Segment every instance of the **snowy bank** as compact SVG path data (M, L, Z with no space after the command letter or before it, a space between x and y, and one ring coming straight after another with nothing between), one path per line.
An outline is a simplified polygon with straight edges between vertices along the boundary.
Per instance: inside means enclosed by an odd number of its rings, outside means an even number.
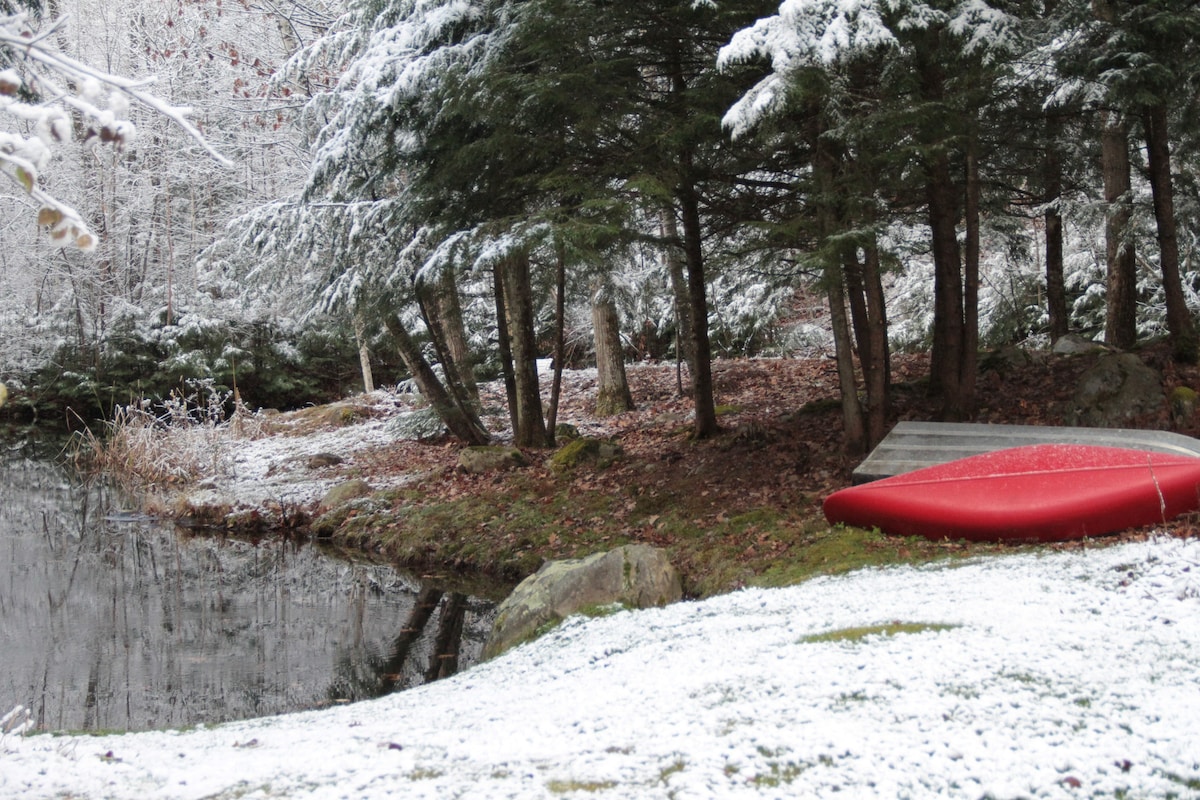
M806 797L1047 797L1200 797L1200 546L1199 541L1161 539L1105 549L975 560L960 566L898 567L817 579L789 589L749 590L698 602L595 619L573 619L542 639L448 680L377 701L197 730L96 737L6 736L0 743L0 796L28 798L542 798L567 796L607 798Z

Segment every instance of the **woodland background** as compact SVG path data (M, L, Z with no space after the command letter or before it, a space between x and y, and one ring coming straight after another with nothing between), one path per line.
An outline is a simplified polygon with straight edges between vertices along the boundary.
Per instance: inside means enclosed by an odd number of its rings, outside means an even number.
M127 112L138 133L110 142L79 128L38 176L38 185L75 210L97 237L93 248L66 247L39 227L39 204L19 179L0 185L0 376L15 392L6 414L51 421L97 419L141 398L235 396L251 406L291 408L411 376L458 439L485 441L474 380L504 375L516 442L536 447L554 441L556 394L545 405L535 359L599 367L598 410L617 412L631 403L622 364L631 359L679 359L700 439L717 430L710 359L727 355L836 355L847 448L859 451L881 437L889 411L892 353L930 352L930 388L945 419L974 417L978 352L1008 343L1042 347L1072 331L1124 349L1163 335L1181 364L1197 360L1198 107L1200 7L1184 0L1015 2L883 0L569 2L565 0L130 0L51 0L42 6L0 0L5 33L44 31L44 44L116 75L158 78L150 90L177 106L188 106L209 144L236 166L223 166L167 117L134 103ZM2 107L3 131L32 140L32 123ZM20 46L3 45L0 68L30 74ZM30 106L60 101L34 93Z

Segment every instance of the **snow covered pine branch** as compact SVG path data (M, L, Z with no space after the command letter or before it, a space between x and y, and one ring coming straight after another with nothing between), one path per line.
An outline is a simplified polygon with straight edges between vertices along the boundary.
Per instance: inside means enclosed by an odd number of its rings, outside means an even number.
M18 184L38 204L37 223L48 228L52 238L86 251L95 248L96 238L75 210L43 189L38 176L52 158L54 147L73 138L73 126L68 110L77 114L78 129L86 141L93 138L120 149L135 135L134 125L127 118L131 100L175 122L224 167L233 164L209 145L200 130L187 119L190 108L170 105L145 89L154 79L134 80L106 73L63 54L48 44L48 39L66 23L63 17L38 33L29 24L25 13L0 17L0 55L10 66L0 70L0 113L5 121L0 127L0 171Z

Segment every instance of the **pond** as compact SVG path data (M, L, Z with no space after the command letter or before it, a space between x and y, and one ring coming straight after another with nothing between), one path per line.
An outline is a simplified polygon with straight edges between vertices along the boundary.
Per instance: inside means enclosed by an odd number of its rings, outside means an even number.
M193 535L122 510L119 494L103 486L83 484L51 463L8 453L0 466L0 714L20 704L30 709L39 730L134 730L194 725L312 708L375 696L445 676L477 660L494 618L494 602L429 586L390 566L347 557L306 543L276 539L257 541Z

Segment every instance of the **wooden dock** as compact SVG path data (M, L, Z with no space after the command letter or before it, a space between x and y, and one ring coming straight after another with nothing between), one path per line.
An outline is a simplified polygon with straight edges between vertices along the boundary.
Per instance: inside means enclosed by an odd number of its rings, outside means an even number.
M1086 444L1171 453L1200 457L1200 439L1166 431L1129 429L1011 425L976 423L948 423L901 421L852 473L852 483L859 484L973 455L1005 448L1046 443Z

